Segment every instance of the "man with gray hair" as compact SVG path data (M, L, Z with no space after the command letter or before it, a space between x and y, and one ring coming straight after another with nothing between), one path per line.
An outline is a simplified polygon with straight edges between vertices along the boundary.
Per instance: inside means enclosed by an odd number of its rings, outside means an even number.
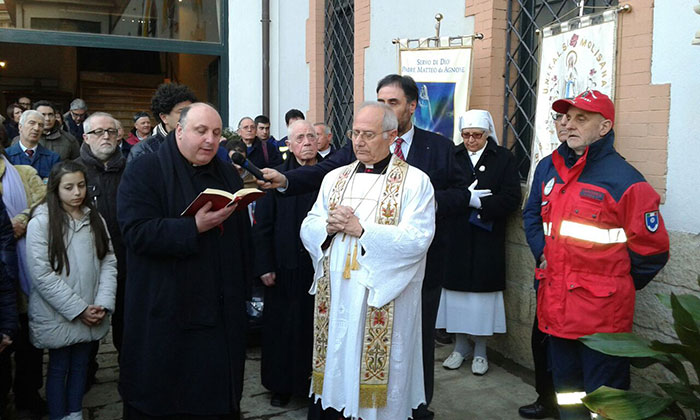
M125 250L117 219L116 202L117 193L125 165L125 160L118 146L118 135L117 120L107 113L97 112L90 115L83 124L86 132L83 136L84 141L80 150L80 156L76 161L84 165L87 169L87 190L88 198L94 201L99 212L105 220L111 239L117 261L117 298L114 313L112 317L113 337L114 344L119 352L121 348L123 323L123 301L124 283L126 276L126 261Z
M335 148L332 143L332 136L331 128L322 122L318 122L313 125L318 141L318 153L324 158L326 158L334 152L335 152Z
M35 110L27 110L22 113L18 126L19 130L19 142L9 147L5 151L9 161L14 165L29 165L36 169L40 177L45 181L48 177L52 167L56 163L60 160L60 156L44 147L39 144L42 135L44 130L45 120L43 115L39 112Z
M389 150L397 135L398 119L388 105L377 102L365 102L359 108L349 133L356 161L333 170L324 177L318 198L301 227L301 238L311 257L315 273L310 293L315 295L311 396L314 402L308 419L362 418L367 420L386 419L406 419L412 416L412 409L425 401L421 346L421 287L425 270L427 252L435 232L435 210L434 189L427 175Z
M305 251L299 235L301 223L316 199L318 189L304 194L289 196L281 194L268 194L257 202L253 230L254 259L253 274L260 279L265 286L264 293L265 311L263 319L261 375L262 384L272 392L271 406L285 406L292 395L307 397L309 389L309 379L311 372L309 361L312 355L314 298L307 293L313 281L313 268L309 254ZM310 121L299 120L290 124L286 143L291 156L275 169L284 172L303 166L313 165L322 158L318 155L316 135Z
M70 132L74 137L80 141L82 141L84 132L83 123L88 115L88 107L86 103L83 99L77 98L71 102L69 111L63 115L64 126L66 131Z
M237 131L243 141L247 147L247 159L259 168L273 168L283 162L282 156L277 148L273 147L266 141L261 141L257 136L257 131L256 124L252 118L248 117L243 117L239 122Z

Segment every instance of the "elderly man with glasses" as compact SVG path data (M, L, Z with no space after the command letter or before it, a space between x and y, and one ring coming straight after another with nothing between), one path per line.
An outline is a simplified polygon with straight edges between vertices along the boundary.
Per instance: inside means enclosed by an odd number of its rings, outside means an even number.
M24 96L19 98L18 98L17 102L23 110L27 110L31 108L31 103L32 105L30 98Z
M100 214L105 220L117 260L117 292L115 310L112 316L112 324L113 342L118 351L121 350L123 322L124 287L126 276L126 253L117 219L116 201L117 193L126 162L119 147L119 141L117 120L107 113L97 112L90 115L83 124L86 132L83 136L84 141L80 150L80 156L76 161L83 164L87 170L87 190L88 198L94 202ZM95 342L88 372L88 381L93 382L98 366L95 357L100 343Z
M18 125L20 134L19 142L6 149L6 154L10 162L14 165L30 165L37 171L39 176L45 181L48 177L50 171L54 164L60 160L60 156L39 144L45 125L45 118L41 113L35 110L23 111Z
M86 103L83 99L77 98L71 102L69 112L63 115L64 125L64 129L72 134L77 140L82 141L84 132L83 123L88 116L88 107Z
M239 122L237 131L240 136L247 147L247 157L253 164L259 168L273 168L283 163L282 156L277 148L273 147L266 141L261 141L257 136L257 127L255 121L249 117L243 117Z

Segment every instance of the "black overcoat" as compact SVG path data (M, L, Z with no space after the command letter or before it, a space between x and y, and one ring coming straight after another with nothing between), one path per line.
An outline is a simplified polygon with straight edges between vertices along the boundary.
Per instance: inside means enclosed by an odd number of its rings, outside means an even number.
M124 339L120 356L120 392L125 403L150 416L183 415L221 415L238 412L243 379L246 321L244 301L250 255L250 224L246 211L237 211L218 228L199 234L193 217L180 217L181 213L204 187L214 187L234 192L242 187L242 181L232 166L214 158L209 164L197 167L190 166L178 151L173 133L169 134L157 152L144 155L127 165L118 192L118 217L127 251L127 286L125 292Z
M269 272L276 272L275 286L265 287L265 302L263 317L261 376L262 384L272 392L307 396L309 391L313 345L313 319L314 297L308 293L313 281L314 270L311 259L300 238L301 224L316 200L317 190L292 196L270 193L258 201L255 209L256 221L253 230L255 256L254 273L256 277ZM283 173L300 166L291 154L286 161L275 169Z
M87 143L83 143L80 149L80 157L74 160L87 168L87 196L96 206L106 223L117 261L117 288L115 308L115 312L112 316L114 346L119 350L121 349L123 326L123 312L124 290L126 275L126 253L118 223L116 205L118 187L126 164L126 160L118 149L105 164L95 157Z
M468 176L468 185L478 178L476 189L491 189L493 196L481 198L482 208L478 210L470 207L464 214L452 218L449 253L444 289L473 292L492 292L505 290L505 229L507 216L518 208L521 198L520 181L514 157L510 151L497 145L490 137L485 149L476 165L472 168L468 152L463 144L455 146L455 157L458 164L465 168ZM470 222L470 217L478 217L477 222L482 221L486 224L492 224L492 230L489 231Z

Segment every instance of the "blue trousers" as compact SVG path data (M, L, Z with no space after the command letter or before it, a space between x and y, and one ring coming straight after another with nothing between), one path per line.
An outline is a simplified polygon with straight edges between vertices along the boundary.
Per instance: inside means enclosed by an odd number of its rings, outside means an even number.
M549 343L549 358L555 390L557 394L576 392L582 392L591 393L603 385L614 388L627 390L630 386L630 363L628 358L610 356L591 349L579 341L550 336ZM564 405L559 404L561 420L576 419L590 419L589 411L581 404Z
M49 359L46 384L46 393L50 420L60 419L71 413L82 411L82 402L86 384L88 363L93 343L88 341L57 349L49 349Z

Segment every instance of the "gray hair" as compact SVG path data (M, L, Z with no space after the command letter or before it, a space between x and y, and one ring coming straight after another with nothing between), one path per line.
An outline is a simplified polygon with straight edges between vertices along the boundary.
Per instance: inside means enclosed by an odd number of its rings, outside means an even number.
M92 120L95 118L103 117L110 118L113 122L115 126L116 129L117 127L118 129L116 120L111 114L103 112L96 112L92 114L83 122L83 129L85 133L87 133L91 131L92 127Z
M45 124L45 119L43 115L39 112L35 110L27 110L22 113L19 121L19 125L24 125L26 121L30 116L34 116L39 117Z
M253 118L246 116L242 118L241 118L238 123L238 128L241 128L241 124L246 120L251 120L255 125L255 120Z
M357 112L358 112L365 108L370 107L378 108L383 111L382 128L383 132L390 131L398 129L398 120L394 112L390 106L384 103L375 101L364 101L359 107Z
M307 128L311 128L313 131L313 126L309 121L305 120L295 120L287 127L287 131L288 137L291 141L292 135L292 134L297 127L301 125L305 125Z
M70 109L71 111L76 110L88 110L88 107L86 103L83 99L77 98L70 103Z
M318 122L313 124L314 127L324 127L324 132L326 135L331 134L331 129L329 126L322 122Z

